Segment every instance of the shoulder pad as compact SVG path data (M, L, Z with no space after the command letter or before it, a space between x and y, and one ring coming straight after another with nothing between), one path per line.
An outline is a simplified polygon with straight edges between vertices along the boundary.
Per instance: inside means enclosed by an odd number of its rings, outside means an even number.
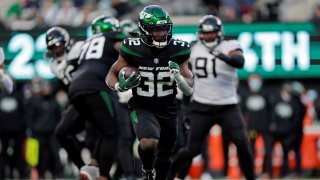
M124 56L128 55L132 55L140 57L142 57L142 56L139 52L139 46L141 45L142 41L141 42L140 38L127 38L125 39L124 39L120 45L120 55L124 57Z
M68 56L67 60L69 60L78 59L80 55L82 46L83 46L84 42L85 41L77 41L71 48L69 52L68 51Z
M228 47L229 45L230 51L233 50L239 49L240 51L242 49L239 41L235 40L229 40L227 41L226 42Z
M242 50L240 43L236 40L230 40L226 41L222 41L217 47L219 50L219 51L225 54L229 54L231 51L238 50Z

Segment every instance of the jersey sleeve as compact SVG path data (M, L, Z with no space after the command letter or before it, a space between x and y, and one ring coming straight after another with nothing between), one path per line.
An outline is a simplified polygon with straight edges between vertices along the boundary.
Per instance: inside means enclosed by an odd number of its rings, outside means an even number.
M139 42L139 39L135 38L125 38L120 45L120 48L119 53L126 61L130 61L131 57L134 56L140 58L143 56L138 52L140 46L138 45L139 43L137 45L133 45L135 41L136 42Z
M191 52L190 46L188 42L180 40L174 40L178 43L173 42L174 44L174 46L172 47L176 48L176 49L172 55L170 56L171 60L172 60L180 64L188 60L189 60Z

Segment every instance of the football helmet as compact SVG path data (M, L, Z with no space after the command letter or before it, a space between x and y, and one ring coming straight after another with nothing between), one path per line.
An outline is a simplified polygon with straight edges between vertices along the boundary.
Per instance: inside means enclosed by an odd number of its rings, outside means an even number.
M47 50L46 57L53 58L61 57L70 47L70 36L68 32L63 28L56 26L51 28L46 32L46 40Z
M152 46L157 48L161 48L165 47L169 43L172 38L172 22L168 14L164 9L157 5L150 5L146 7L140 12L139 18L139 22L138 24L141 38L143 42L149 46Z
M123 33L124 33L130 36L131 37L137 37L139 36L139 32L138 25L130 19L125 19L120 21L120 27Z
M112 31L119 31L119 21L115 17L111 16L102 15L94 19L91 26L93 35L94 34L101 33Z
M207 48L211 50L215 47L222 41L224 37L223 26L222 21L218 17L211 15L205 15L200 19L199 24L198 31L198 35L200 40Z

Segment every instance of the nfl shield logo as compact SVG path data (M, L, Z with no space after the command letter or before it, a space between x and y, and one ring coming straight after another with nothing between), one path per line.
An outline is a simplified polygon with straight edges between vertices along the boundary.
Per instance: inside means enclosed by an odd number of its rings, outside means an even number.
M157 58L155 58L154 61L155 64L158 64L159 63L159 59Z

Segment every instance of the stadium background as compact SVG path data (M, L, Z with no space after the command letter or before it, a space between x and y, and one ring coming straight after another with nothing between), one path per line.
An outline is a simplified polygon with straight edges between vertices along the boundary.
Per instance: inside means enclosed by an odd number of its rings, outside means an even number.
M99 14L115 15L120 19L125 19L129 17L137 17L138 12L147 4L159 4L169 11L174 23L173 33L175 37L189 41L196 40L197 24L201 16L207 13L218 14L224 21L225 38L235 38L239 40L243 48L246 60L245 68L239 71L240 82L239 90L245 90L247 86L246 80L250 74L255 73L259 74L263 77L265 90L271 93L279 89L283 82L296 80L302 83L306 89L318 93L320 89L320 39L319 35L320 23L320 0L301 1L297 0L284 0L280 1L266 0L216 1L169 0L151 1L145 0L127 1L115 0L111 1L97 0L52 1L22 0L18 1L2 0L0 4L1 15L0 36L0 46L4 48L6 56L5 65L8 72L15 80L19 89L36 77L49 80L55 84L54 75L50 72L49 63L43 57L46 49L44 32L52 25L60 25L68 30L74 40L82 40L91 35L90 24L92 18ZM305 135L303 151L303 166L305 170L314 170L319 171L320 165L320 143L319 139L320 133L317 115L317 105L315 100L308 108L308 114L305 121ZM58 16L49 17L45 14L56 7L57 14L62 8L69 8L68 11L75 17L74 21L53 21ZM10 15L9 10L13 3L21 4L21 14ZM211 143L219 142L219 130L212 130ZM222 166L221 162L212 160L211 169L219 171ZM216 151L211 148L212 158L219 159ZM313 148L312 155L308 154L307 148ZM50 2L55 6L51 9L47 7ZM306 157L315 157L310 159Z

